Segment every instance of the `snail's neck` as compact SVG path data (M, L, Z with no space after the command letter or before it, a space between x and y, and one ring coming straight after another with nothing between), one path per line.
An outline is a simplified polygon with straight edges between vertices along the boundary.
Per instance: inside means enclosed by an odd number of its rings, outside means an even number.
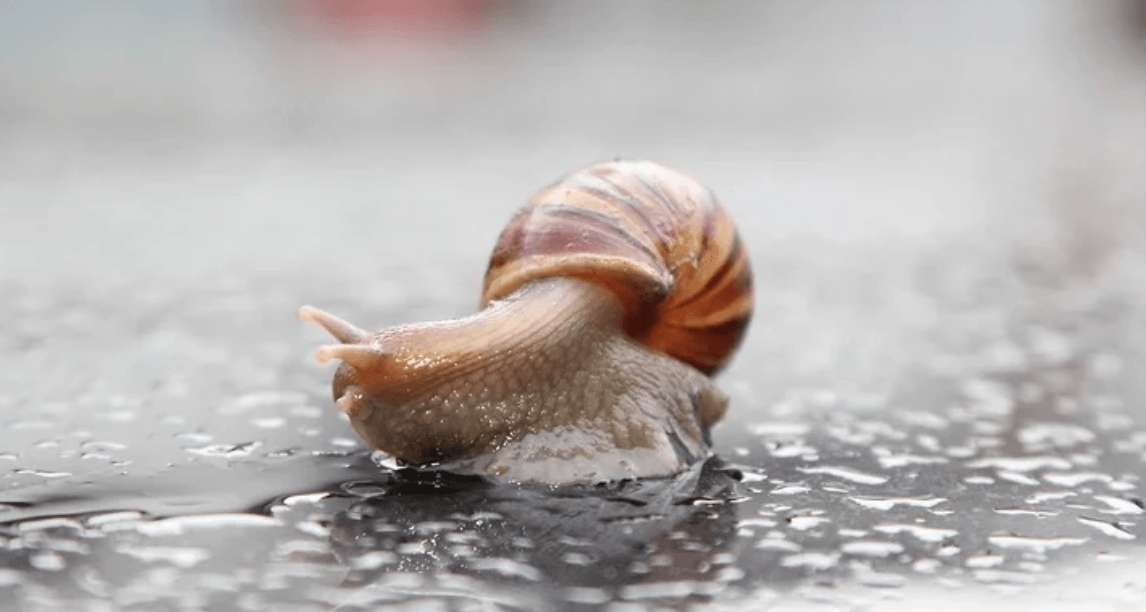
M619 298L595 284L566 277L554 277L532 282L473 315L454 320L404 325L383 330L369 342L386 356L373 367L340 369L335 381L336 399L347 398L339 401L363 437L378 436L379 431L394 435L405 425L418 422L457 431L434 434L447 445L452 437L458 446L480 446L475 438L495 438L501 434L527 425L535 415L530 407L542 405L537 399L556 390L564 390L569 378L586 369L579 364L594 361L596 355L625 340L621 324L624 309ZM393 446L391 441L376 447Z
M504 299L494 302L478 313L459 319L401 326L382 331L380 338L383 348L407 368L417 369L431 362L438 365L433 370L462 367L476 359L491 359L503 353L526 352L539 355L547 349L565 342L572 333L620 331L623 312L621 301L609 291L592 283L572 278L556 277L530 282Z
M580 280L553 278L533 282L475 315L461 319L387 329L371 340L384 356L376 366L353 371L353 381L341 388L337 377L334 391L350 400L339 399L355 430L372 446L413 464L478 460L477 472L498 473L526 463L542 471L510 473L514 479L572 480L598 474L669 474L703 453L703 430L722 413L724 402L700 371L630 340L623 330L623 303L607 289ZM594 457L610 457L599 467Z

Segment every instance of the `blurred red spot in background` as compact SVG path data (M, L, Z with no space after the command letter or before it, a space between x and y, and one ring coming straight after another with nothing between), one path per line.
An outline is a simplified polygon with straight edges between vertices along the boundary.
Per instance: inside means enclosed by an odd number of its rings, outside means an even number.
M348 35L399 32L418 35L460 33L478 28L482 25L493 3L488 0L303 0L302 5L309 16Z

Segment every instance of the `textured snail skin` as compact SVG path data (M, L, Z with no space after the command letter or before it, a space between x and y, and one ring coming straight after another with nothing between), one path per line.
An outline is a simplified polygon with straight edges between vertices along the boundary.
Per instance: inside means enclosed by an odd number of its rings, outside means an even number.
M357 433L370 445L410 465L426 465L518 481L561 484L671 475L708 455L709 428L724 414L727 400L706 375L721 367L737 344L751 313L751 276L733 226L710 193L688 178L649 162L611 162L577 172L541 192L510 222L493 253L480 313L462 319L396 326L371 334L323 311L303 306L299 317L319 324L342 343L318 349L318 360L342 360L333 382L333 396ZM628 233L654 227L657 235L633 238Z

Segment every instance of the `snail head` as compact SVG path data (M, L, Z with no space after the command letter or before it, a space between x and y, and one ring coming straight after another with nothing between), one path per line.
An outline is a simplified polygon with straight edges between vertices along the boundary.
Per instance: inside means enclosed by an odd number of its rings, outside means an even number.
M351 426L373 448L385 450L406 463L417 464L464 457L490 447L521 426L530 413L515 409L514 388L498 388L494 381L505 380L497 356L504 353L521 353L519 345L531 346L530 335L521 333L524 326L496 308L459 320L392 326L371 334L338 317L306 305L299 310L299 318L319 325L339 342L320 347L314 354L319 362L340 361L331 386L336 406L349 418Z
M299 309L299 319L317 324L337 340L339 344L324 345L315 351L315 358L320 364L339 359L342 363L336 371L332 386L333 396L337 405L352 421L369 419L373 407L364 387L369 380L386 369L387 355L371 334L332 314L311 306L304 306Z

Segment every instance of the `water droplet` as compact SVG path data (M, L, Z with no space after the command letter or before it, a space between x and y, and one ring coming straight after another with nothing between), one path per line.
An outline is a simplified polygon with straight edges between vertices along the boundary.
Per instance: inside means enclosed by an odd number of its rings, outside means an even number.
M62 570L67 566L64 557L52 551L40 551L33 554L29 557L29 563L33 568L44 571L58 571Z
M1021 457L993 457L974 460L967 463L967 467L975 469L980 468L995 468L1009 472L1024 473L1044 469L1068 469L1072 467L1070 463L1061 457L1049 456L1025 456Z
M967 568L992 568L997 567L1003 564L1006 559L1000 555L979 555L969 557L964 561Z
M880 541L872 540L860 540L845 543L840 550L845 554L868 557L875 557L882 558L901 553L904 551L903 546L895 542Z
M0 587L5 587L17 585L24 581L23 575L17 571L5 568L0 568Z
M817 455L817 450L813 447L800 443L785 443L783 444L773 444L769 446L769 454L776 458L794 458L798 457L810 461L814 460Z
M622 599L633 601L638 600L656 599L677 600L691 596L696 591L696 584L686 581L673 581L669 582L660 582L626 585L619 590L619 594Z
M19 523L18 527L21 532L27 532L54 529L69 529L77 531L82 531L83 527L81 523L75 519L67 517L49 517L49 518L30 520Z
M252 441L235 444L216 444L184 449L189 453L202 456L211 457L222 457L230 459L250 456L249 455L263 444L257 441Z
M210 555L208 551L202 548L184 547L167 547L153 546L128 545L117 548L117 552L137 559L146 563L164 562L184 569L192 567L208 559Z
M802 467L797 469L806 474L820 474L832 476L855 483L870 485L877 485L886 483L889 479L886 477L870 474L846 467L832 466L814 466L812 467Z
M915 465L928 465L943 464L948 462L947 458L939 456L927 456L919 455L904 454L900 455L885 455L877 456L877 460L883 468L896 468Z
M1141 514L1146 512L1141 505L1132 501L1117 497L1102 495L1094 495L1095 499L1107 505L1109 509L1100 511L1107 514Z
M766 473L758 469L740 469L741 481L745 483L749 483L762 482L767 480L767 476Z
M283 427L286 423L286 419L281 417L264 417L262 418L257 418L251 419L251 423L256 427L262 429L277 429Z
M1078 425L1058 422L1043 422L1039 423L1032 423L1022 428L1018 433L1018 439L1024 446L1033 449L1041 449L1049 446L1059 448L1069 447L1093 441L1095 437L1094 433Z
M865 568L856 572L856 580L861 584L868 587L879 588L898 588L906 584L906 578L901 575L888 572L880 572Z
M796 552L800 551L802 547L794 542L778 537L768 537L757 542L754 547L760 550L772 550L786 552Z
M935 573L942 565L941 561L934 559L917 559L912 565L912 569L918 573L927 574Z
M312 520L303 520L294 524L294 528L303 533L319 538L325 538L329 536L331 530L328 524Z
M136 511L117 511L101 513L91 516L85 519L85 524L90 527L99 528L106 530L110 526L118 524L133 524L144 517L143 513Z
M510 578L518 578L530 581L537 581L542 580L543 576L539 570L532 566L512 559L495 557L493 558L479 558L470 562L470 568L474 570L492 572Z
M1037 486L1041 483L1036 479L1021 473L1000 470L996 472L997 477L1002 480L1026 486Z
M1077 495L1077 493L1070 491L1048 491L1037 493L1025 499L1025 503L1035 504L1068 498Z
M1131 540L1136 539L1136 536L1128 531L1121 523L1113 521L1105 521L1088 517L1078 517L1078 521L1084 525L1095 529L1108 536L1123 540Z
M808 552L784 556L781 560L782 567L796 567L807 568L813 570L825 570L830 569L838 563L840 556L838 553Z
M810 426L805 423L768 422L749 425L749 431L754 435L768 437L785 437L794 438L804 436L810 431Z
M317 502L330 496L330 492L317 492L319 493L301 494L293 495L285 498L282 503L288 507L292 507L304 504L312 504Z
M73 474L69 472L59 471L43 470L24 468L19 468L12 471L12 473L20 475L30 475L48 479L58 479L72 476Z
M990 584L1010 584L1023 585L1032 584L1036 581L1036 577L1030 573L990 569L984 569L973 572L974 578L980 582Z
M794 529L799 531L803 531L812 529L830 521L828 518L819 516L792 516L787 519L787 523Z
M399 560L398 555L390 551L378 550L373 550L358 554L350 560L350 564L353 569L363 571L375 570L384 566L397 564Z
M884 511L888 511L899 505L929 509L947 500L946 498L932 497L889 497L883 498L851 496L848 499L857 504L866 508Z
M875 531L891 535L902 533L906 533L923 542L928 542L937 543L949 538L953 538L957 536L958 532L952 529L929 527L921 525L907 524L883 524L873 527Z
M250 514L205 514L174 517L147 522L141 522L136 525L136 530L144 535L153 536L166 536L179 535L190 529L211 529L230 528L271 527L283 525L279 520L266 516Z
M1005 549L1014 549L1029 550L1034 552L1043 553L1049 550L1055 550L1068 546L1078 546L1087 542L1088 538L1060 537L1039 537L1010 534L990 535L988 539L992 545Z
M204 444L211 441L214 437L209 434L195 431L197 432L185 432L174 435L177 440L189 442L195 444Z
M587 566L593 563L593 559L587 554L581 552L571 551L562 555L562 560L569 565L582 566Z
M800 485L786 485L774 488L769 493L773 495L778 495L782 496L789 495L798 495L810 492L812 489L806 486Z
M1113 479L1111 475L1093 472L1051 472L1043 475L1043 479L1052 484L1065 487L1075 487L1085 483L1097 481L1107 483L1111 482Z
M994 511L1001 515L1008 516L1012 515L1027 516L1031 516L1037 518L1046 518L1058 516L1058 512L1035 510L1023 508L995 508Z

